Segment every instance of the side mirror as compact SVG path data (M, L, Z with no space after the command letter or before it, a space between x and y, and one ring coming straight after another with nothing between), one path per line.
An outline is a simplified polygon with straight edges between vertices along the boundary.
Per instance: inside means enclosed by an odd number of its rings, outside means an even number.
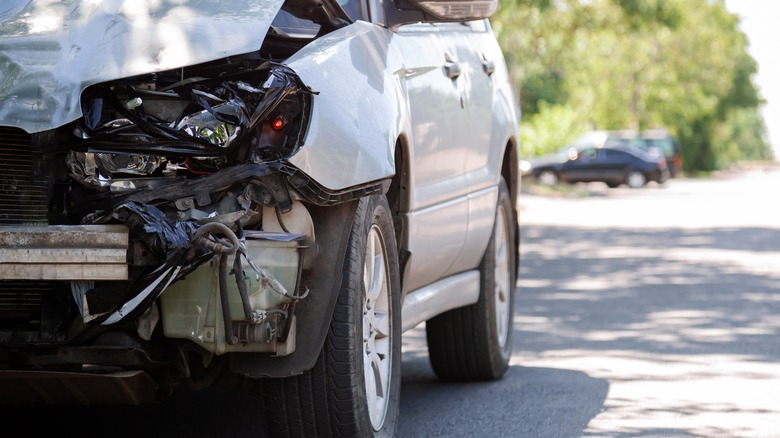
M395 0L387 2L387 27L395 28L403 24L422 22L463 22L488 18L497 10L498 0Z

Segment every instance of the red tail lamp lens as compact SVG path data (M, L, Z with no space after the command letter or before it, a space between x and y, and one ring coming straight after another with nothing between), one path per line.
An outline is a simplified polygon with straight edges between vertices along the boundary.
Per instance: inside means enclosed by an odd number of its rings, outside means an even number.
M271 125L272 129L276 131L280 131L284 129L287 125L287 119L283 116L279 115L281 116L277 116L272 120Z

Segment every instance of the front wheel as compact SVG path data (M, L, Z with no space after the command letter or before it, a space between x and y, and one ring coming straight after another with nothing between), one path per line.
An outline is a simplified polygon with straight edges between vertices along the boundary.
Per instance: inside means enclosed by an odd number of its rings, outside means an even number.
M500 183L493 232L479 268L481 280L479 301L475 304L451 310L427 321L426 330L430 363L437 376L444 380L493 380L501 378L508 369L512 346L516 255L515 237L517 224L509 193L503 178Z
M314 367L300 376L266 380L263 391L268 428L273 436L296 437L391 437L395 435L399 409L401 356L400 281L397 251L389 206L384 196L371 196L360 200L353 222L343 267L342 284L325 344Z

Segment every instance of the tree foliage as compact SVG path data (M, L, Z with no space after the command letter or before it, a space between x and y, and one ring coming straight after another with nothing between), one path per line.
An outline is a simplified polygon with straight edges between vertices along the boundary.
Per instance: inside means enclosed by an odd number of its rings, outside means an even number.
M542 101L540 105L540 111L533 117L520 126L520 151L523 156L539 156L558 149L572 142L590 127L580 113L568 105L552 105Z
M758 67L747 51L747 38L739 29L739 18L726 10L721 0L504 0L493 19L493 25L513 70L521 101L525 142L541 142L523 146L523 153L544 153L561 146L552 144L553 139L567 137L573 128L589 126L598 129L644 129L660 127L668 129L681 142L686 168L690 171L713 170L739 160L772 157L759 112L761 102L753 80ZM543 134L542 128L560 131Z

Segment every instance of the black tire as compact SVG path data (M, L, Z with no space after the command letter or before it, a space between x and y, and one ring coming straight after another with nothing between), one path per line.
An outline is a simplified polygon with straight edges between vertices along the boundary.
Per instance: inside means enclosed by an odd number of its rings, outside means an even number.
M661 175L657 181L659 185L663 185L669 181L672 177L670 172L668 168L661 171Z
M480 265L481 283L480 297L477 303L448 311L427 321L426 328L429 358L433 370L440 379L453 381L476 380L495 380L501 378L508 369L512 347L515 271L517 253L515 249L516 220L509 193L503 178L500 183L496 213L496 219L492 235Z
M269 433L273 436L293 437L391 437L395 435L399 410L401 353L400 284L398 258L390 209L385 197L377 195L361 199L354 217L343 271L342 284L325 344L314 367L302 375L280 379L269 379L263 382L263 396ZM373 288L366 284L384 286Z

